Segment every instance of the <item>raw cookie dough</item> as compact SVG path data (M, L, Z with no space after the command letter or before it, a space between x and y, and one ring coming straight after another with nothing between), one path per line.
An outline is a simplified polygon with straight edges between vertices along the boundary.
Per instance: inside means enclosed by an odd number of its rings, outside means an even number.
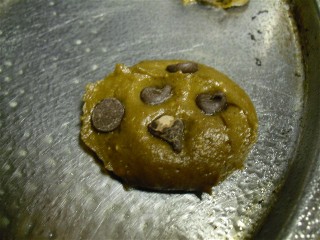
M248 0L182 0L184 4L188 4L197 2L208 5L212 5L219 8L224 8L237 7L242 6L248 3L250 1Z
M224 179L232 172L243 167L243 163L252 146L256 140L258 123L255 109L248 96L242 89L225 75L210 67L192 62L181 60L152 60L141 62L131 67L120 64L116 64L114 72L101 81L87 85L84 97L81 137L85 144L94 151L103 162L107 170L111 171L122 179L126 185L145 189L162 190L173 190L210 192L212 187Z

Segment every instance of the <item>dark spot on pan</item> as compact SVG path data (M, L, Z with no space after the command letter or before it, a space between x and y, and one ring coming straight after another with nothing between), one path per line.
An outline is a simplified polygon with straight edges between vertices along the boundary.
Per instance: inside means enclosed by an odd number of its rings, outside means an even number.
M251 39L251 40L256 41L256 39L254 35L255 34L249 33L249 35Z
M297 77L301 77L301 74L299 72L295 72L295 76Z
M264 13L268 13L268 10L260 10L257 14L257 15L251 17L251 20L255 20L256 19L258 15L260 15Z
M256 14L259 15L264 13L268 13L268 10L261 10Z
M259 58L255 58L255 63L257 66L261 66L262 64L261 60Z

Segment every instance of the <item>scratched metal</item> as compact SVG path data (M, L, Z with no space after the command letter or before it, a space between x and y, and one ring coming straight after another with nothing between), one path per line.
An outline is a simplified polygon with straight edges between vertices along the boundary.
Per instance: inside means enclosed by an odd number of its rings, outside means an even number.
M91 0L48 1L32 0L0 1L0 166L0 238L9 239L240 239L251 238L264 223L265 218L274 202L288 173L289 166L294 163L297 154L303 113L304 73L301 50L295 25L287 4L280 0L252 0L248 6L226 11L199 5L183 6L179 0L150 1L146 0ZM79 139L81 107L81 100L86 84L100 79L112 71L115 64L119 62L131 65L145 59L174 59L178 58L193 60L212 66L227 74L246 90L256 106L260 124L258 141L248 158L244 170L236 172L218 186L214 187L212 196L204 193L201 200L195 194L173 194L127 190L115 179L107 175L99 162L83 145ZM317 222L313 225L302 223L300 233L319 235L319 207L306 201L306 206L315 207L310 218ZM313 181L314 196L319 196L319 182L314 176Z

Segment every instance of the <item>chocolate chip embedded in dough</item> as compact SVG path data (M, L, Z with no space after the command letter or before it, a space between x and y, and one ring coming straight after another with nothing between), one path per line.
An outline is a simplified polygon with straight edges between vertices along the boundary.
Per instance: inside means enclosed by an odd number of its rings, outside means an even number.
M152 87L147 87L142 90L140 94L140 97L143 102L147 104L154 105L160 104L164 102L170 98L171 96L172 87L170 85L166 85L162 88Z
M168 115L164 115L154 120L148 125L148 129L150 133L154 136L163 140L170 144L172 148L175 152L180 153L182 150L182 143L184 135L184 125L182 120L180 119L174 119L174 117Z
M227 101L225 93L221 92L217 92L213 94L207 93L203 93L199 94L196 98L196 103L199 108L206 114L209 115L213 115L224 110L225 109L227 105Z
M114 98L106 98L101 101L95 106L91 115L91 118L92 124L96 130L103 132L109 132L115 130L120 124L123 118L125 110L124 111L124 107L122 104L118 99Z
M168 65L166 69L166 70L171 73L178 72L176 71L181 71L183 73L194 73L198 71L198 64L193 62L185 62L176 64Z

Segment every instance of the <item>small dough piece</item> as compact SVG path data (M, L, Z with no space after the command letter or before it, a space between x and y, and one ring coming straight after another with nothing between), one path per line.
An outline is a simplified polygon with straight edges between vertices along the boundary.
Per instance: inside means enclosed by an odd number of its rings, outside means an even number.
M189 4L198 2L207 5L211 5L215 7L221 8L225 8L238 7L246 5L249 1L250 0L182 0L184 4Z
M84 102L82 119L81 137L84 143L95 152L103 162L107 170L111 171L122 179L126 185L147 189L210 192L212 187L223 180L234 171L243 167L243 163L257 137L257 117L254 107L247 94L236 84L225 75L210 67L198 63L196 71L183 73L181 69L173 73L167 70L168 66L181 63L189 63L184 60L152 60L141 62L131 67L121 64L117 64L113 73L98 82L88 84L83 98ZM124 108L124 113L119 126L110 132L103 132L93 126L92 119L92 114L97 104L105 99L117 99ZM152 104L148 101L141 99L141 92L147 88L164 90L166 86L170 86L170 96L166 93L163 101ZM217 105L217 101L223 101L217 111L206 112L206 104L213 103ZM149 94L148 98L159 98L158 94ZM100 111L108 115L108 109Z

